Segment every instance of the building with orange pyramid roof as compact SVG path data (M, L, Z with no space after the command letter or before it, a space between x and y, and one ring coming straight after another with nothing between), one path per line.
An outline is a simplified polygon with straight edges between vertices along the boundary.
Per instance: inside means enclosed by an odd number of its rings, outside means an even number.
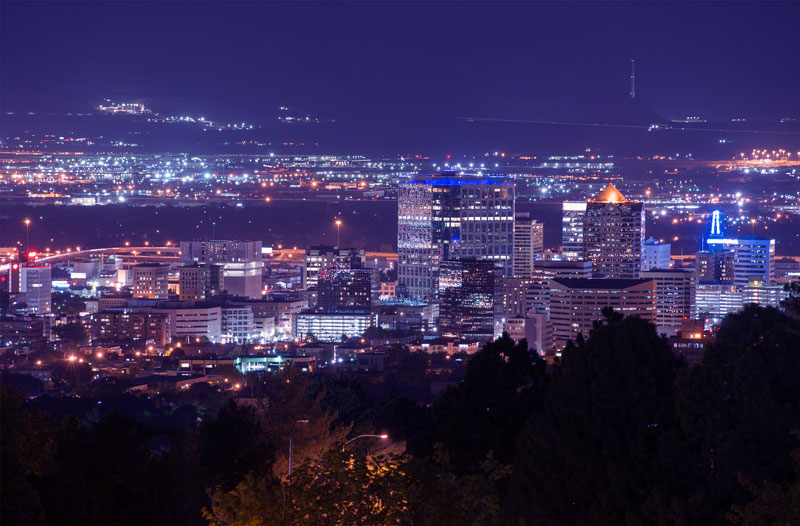
M604 190L593 199L594 202L603 203L618 203L627 202L627 198L612 184L614 183L609 183Z
M643 203L630 201L610 182L597 196L586 202L567 202L563 203L562 252L567 259L592 261L593 276L617 279L635 279L639 277L642 254L645 238L645 219Z

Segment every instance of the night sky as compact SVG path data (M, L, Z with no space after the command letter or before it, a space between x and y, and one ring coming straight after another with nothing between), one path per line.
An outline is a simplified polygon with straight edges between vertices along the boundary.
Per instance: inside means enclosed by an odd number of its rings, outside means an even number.
M2 7L2 112L64 112L89 110L104 98L143 101L162 109L253 120L272 114L281 104L319 117L369 119L390 125L399 116L418 115L482 116L529 119L582 120L604 119L603 111L628 97L630 58L637 61L637 93L653 111L667 119L696 114L713 121L738 117L773 122L784 116L800 117L800 44L798 38L800 3L564 3L440 3L386 2L371 3L175 2L2 2Z

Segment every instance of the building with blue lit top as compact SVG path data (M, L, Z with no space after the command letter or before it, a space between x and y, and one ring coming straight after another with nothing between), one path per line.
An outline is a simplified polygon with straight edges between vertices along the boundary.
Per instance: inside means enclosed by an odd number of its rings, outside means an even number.
M732 283L741 287L747 286L753 278L767 285L771 284L775 278L775 240L751 236L740 238L730 238L724 236L721 225L721 215L719 211L713 211L710 234L705 240L707 251L713 255L714 275L716 281L723 283Z
M505 178L484 176L480 177L460 175L450 171L439 175L415 176L402 179L398 187L398 293L415 300L430 301L436 298L440 264L445 261L467 258L494 262L506 277L513 274L514 203L514 185Z

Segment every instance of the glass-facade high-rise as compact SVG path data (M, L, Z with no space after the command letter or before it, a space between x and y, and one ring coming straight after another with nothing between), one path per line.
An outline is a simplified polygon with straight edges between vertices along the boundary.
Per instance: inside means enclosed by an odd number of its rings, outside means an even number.
M583 235L584 257L592 262L593 273L607 278L638 279L641 266L642 251L645 240L645 221L643 203L629 201L610 183L607 188L587 205Z
M467 258L494 262L506 277L513 273L514 201L514 185L502 177L475 177L446 172L440 175L410 177L401 181L398 188L398 287L408 298L430 302L437 294L439 269L443 261Z
M537 257L541 259L544 250L543 237L543 223L531 218L529 213L515 213L514 232L513 276L516 278L529 278L532 276L535 262Z
M564 202L562 206L562 256L568 260L585 259L591 261L594 273L598 277L626 279L634 279L638 277L642 263L642 253L645 240L645 220L643 203L628 200L610 183L600 194L586 203Z
M583 227L587 204L586 202L566 201L562 203L562 257L567 260L571 261L584 259L583 254Z
M441 272L439 278L439 298L440 302L439 319L439 328L442 335L462 337L481 340L489 340L494 336L495 268L491 261L481 261L474 258L444 261L441 265Z

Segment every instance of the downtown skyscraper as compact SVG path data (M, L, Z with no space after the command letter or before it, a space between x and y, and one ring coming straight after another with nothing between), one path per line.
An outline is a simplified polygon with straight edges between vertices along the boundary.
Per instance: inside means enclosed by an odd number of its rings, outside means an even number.
M616 279L638 279L642 263L642 256L645 239L645 219L643 203L630 201L617 190L613 184L609 184L604 190L593 199L585 203L565 202L563 206L562 229L562 252L567 260L578 260L585 259L591 261L595 276Z
M451 172L445 172L439 175L410 177L401 181L398 190L398 287L408 298L430 302L437 295L440 264L445 261L467 258L494 262L505 277L513 274L514 218L514 185L501 177L478 177L461 175Z

